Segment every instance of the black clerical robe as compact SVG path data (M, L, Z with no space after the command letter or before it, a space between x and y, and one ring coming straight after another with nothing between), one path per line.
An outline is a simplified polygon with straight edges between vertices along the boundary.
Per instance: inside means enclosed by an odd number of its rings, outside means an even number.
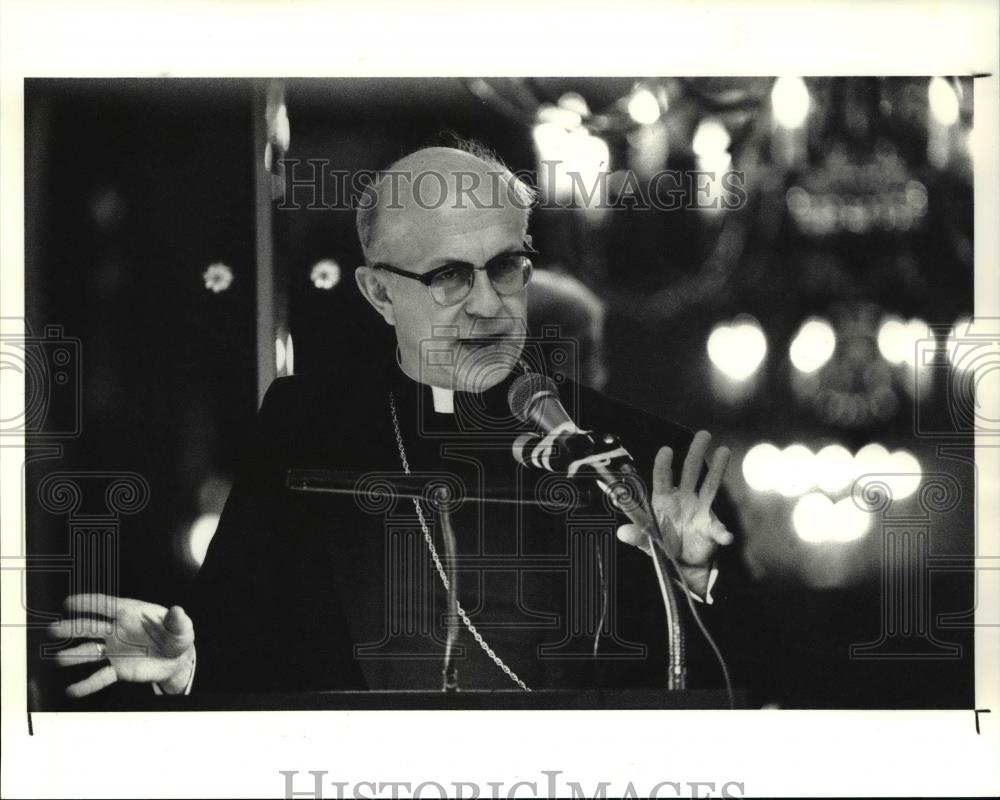
M359 497L301 494L285 487L289 468L334 469L377 482L379 474L401 474L401 454L389 404L395 403L402 446L413 473L449 481L464 498L504 494L527 500L523 503L459 502L451 515L458 545L459 601L485 643L530 688L663 687L666 679L664 614L650 557L614 537L621 519L597 491L586 497L560 477L519 466L511 456L511 441L524 428L510 417L506 397L510 378L481 395L456 393L454 415L435 412L430 387L414 382L392 364L374 364L364 375L331 373L276 379L262 403L255 439L237 477L188 606L195 625L199 656L193 691L439 689L445 645L447 596L412 500L371 495ZM674 448L675 465L682 464L692 432L566 380L559 389L563 403L583 429L618 433L648 483L656 450L663 444ZM696 606L724 650L743 647L740 596L743 572L736 545L719 553L711 603ZM457 655L458 681L462 689L517 689L516 685L462 624ZM689 686L722 686L721 674L679 597L687 633ZM441 517L427 501L420 504L428 534L443 560ZM723 492L715 511L734 533L738 523Z

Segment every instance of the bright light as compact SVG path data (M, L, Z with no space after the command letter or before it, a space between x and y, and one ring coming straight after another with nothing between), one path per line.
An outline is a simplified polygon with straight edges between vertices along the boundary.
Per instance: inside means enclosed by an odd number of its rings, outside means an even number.
M719 213L723 196L723 176L731 167L732 157L728 150L731 141L729 133L723 124L714 118L705 118L699 124L692 139L692 149L696 156L697 169L702 173L699 177L697 193L704 195L704 202L699 207L703 213L712 214Z
M340 266L337 262L331 259L323 259L315 264L310 271L310 280L317 289L326 290L332 289L339 284L342 275Z
M742 471L747 484L755 490L761 492L770 491L776 485L781 466L780 462L781 452L773 444L764 442L754 446L745 454L742 466Z
M871 514L857 507L849 496L835 503L824 494L819 492L812 492L800 498L793 509L792 520L794 530L801 540L810 543L846 543L862 538L871 528Z
M798 128L804 123L808 115L810 107L810 96L805 83L801 77L780 77L774 83L771 94L772 112L775 120L782 126L786 128Z
M805 445L797 443L783 449L780 456L780 464L777 483L775 487L779 493L786 497L796 497L807 491L815 485L813 465L814 459L812 452Z
M892 477L890 483L893 489L893 499L902 499L911 495L918 489L923 475L920 463L911 453L905 450L900 450L891 454L892 464Z
M855 457L855 472L860 486L885 484L893 501L905 499L911 495L918 489L923 476L921 465L914 455L904 450L889 453L885 448L877 444L870 444L861 449Z
M554 122L540 122L532 129L532 134L540 159L547 160L553 155L552 151L560 146L567 132L566 128Z
M605 140L599 137L581 131L573 137L576 144L575 152L581 168L588 168L594 172L608 171L610 156L610 150Z
M834 330L828 322L818 318L811 318L802 325L792 342L789 350L790 360L795 368L806 374L814 372L826 364L834 353L836 344L836 336Z
M812 492L800 498L793 509L792 521L795 532L803 541L811 543L819 543L829 541L833 538L833 512L834 504L827 496L819 492Z
M275 364L276 374L282 376L289 376L294 374L294 354L292 338L290 333L285 334L279 331L275 339Z
M823 448L816 454L813 466L816 485L826 493L833 494L846 489L852 482L854 475L854 463L850 452L841 445L832 444Z
M990 139L987 134L988 126L981 124L979 126L973 125L969 128L965 141L967 152L972 162L973 174L980 174L979 168L988 164L991 156Z
M659 119L661 111L658 101L651 91L643 87L635 90L629 98L627 106L628 112L634 121L639 124L646 125L654 123Z
M836 502L833 509L834 529L832 533L831 541L844 543L860 539L870 530L872 523L872 514L858 507L851 496L847 496Z
M802 497L817 487L824 496L838 494L847 490L857 481L863 487L868 484L883 484L888 487L893 500L900 500L910 496L919 488L923 476L921 464L913 454L903 449L890 453L882 444L872 443L864 446L853 456L840 444L827 445L814 454L805 444L795 443L780 450L772 444L764 442L754 445L744 456L742 467L743 475L749 487L758 492L776 491L786 498ZM847 520L847 528L867 530L870 519L858 517L853 511L843 511L841 521Z
M931 79L928 89L928 98L930 111L936 121L945 126L955 125L959 118L959 100L951 84L940 76Z
M891 467L891 461L889 451L879 443L871 443L861 448L854 456L855 475L859 476L867 474L877 475L886 473Z
M912 366L916 366L918 357L917 353L918 343L922 340L930 340L935 350L937 347L937 342L936 337L926 322L918 318L910 319L907 325L907 332L908 354L907 363Z
M276 111L274 121L274 141L282 152L287 152L290 146L290 122L285 104L281 102Z
M284 374L286 362L286 348L284 339L279 334L275 340L275 361L276 373L280 375Z
M707 342L708 355L717 369L734 381L741 381L750 377L759 367L767 352L766 338L757 321L751 317L745 317L731 324L719 324L712 331Z
M899 363L905 360L905 325L896 317L887 317L881 325L878 334L878 347L884 358L891 363Z
M583 96L576 92L571 91L563 94L558 98L557 105L561 108L570 111L576 114L581 118L589 116L590 112L587 102Z
M569 108L546 105L538 109L537 114L538 122L542 124L553 124L565 131L573 130L579 127L582 122L581 114Z
M731 141L728 131L718 120L711 118L704 118L699 124L692 139L692 151L702 159L717 160L720 155L727 152Z
M202 274L204 282L205 288L212 292L217 294L227 290L234 281L234 274L232 268L226 264L220 262L216 262L209 265Z
M219 513L206 513L198 517L189 530L187 540L188 553L196 565L200 567L204 560L208 548L217 528L220 517Z
M890 481L891 476L896 472L897 462L885 447L876 443L871 443L861 448L854 458L855 477L862 485L870 483L883 483L893 488ZM895 490L892 495L896 497Z
M291 333L288 333L286 338L285 357L286 375L294 375L294 353L293 342Z
M548 196L560 199L569 199L579 192L578 200L588 207L600 206L604 198L601 189L601 175L610 171L610 151L606 142L579 125L579 116L569 110L552 108L545 115L539 112L539 119L549 118L534 125L533 136L540 164L539 171L539 181L543 190ZM560 115L553 112L560 112L563 121L557 123L550 118Z
M973 320L967 316L959 317L951 328L946 341L946 351L950 362L956 370L965 371L973 367L973 360L969 356L976 353L978 349L970 336L972 329Z
M891 363L896 364L906 363L912 366L916 363L917 344L921 340L932 336L925 321L916 318L905 322L894 316L887 316L880 327L878 335L878 347L884 358Z

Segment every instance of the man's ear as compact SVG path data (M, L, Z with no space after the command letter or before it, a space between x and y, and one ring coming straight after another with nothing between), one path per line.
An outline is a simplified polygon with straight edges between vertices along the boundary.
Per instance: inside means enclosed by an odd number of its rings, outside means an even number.
M533 240L531 235L526 233L524 237L524 242L528 248L533 248Z
M388 293L384 275L369 266L360 266L355 271L356 282L362 295L383 318L389 325L394 326L395 322L394 305Z

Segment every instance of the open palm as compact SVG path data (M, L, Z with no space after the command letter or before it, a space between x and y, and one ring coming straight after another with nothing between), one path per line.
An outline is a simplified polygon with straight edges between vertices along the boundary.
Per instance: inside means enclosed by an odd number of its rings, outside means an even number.
M699 490L697 484L712 436L706 431L699 431L694 437L684 463L679 483L674 487L672 470L673 450L663 446L657 454L654 464L652 506L658 522L662 539L661 544L668 553L677 555L679 564L689 578L698 586L704 586L717 548L732 543L733 536L718 519L711 508L720 486L731 455L728 448L720 447L714 453L706 476ZM618 530L619 538L642 549L651 555L648 541L644 533L635 524L627 524Z
M194 653L194 629L191 620L178 605L168 609L159 605L129 598L120 598L102 594L80 594L67 597L63 605L69 615L49 628L50 637L64 641L83 639L89 640L60 651L55 655L60 666L105 661L109 662L87 678L67 687L67 694L72 697L82 697L101 690L119 680L132 682L155 683L185 681L193 665Z

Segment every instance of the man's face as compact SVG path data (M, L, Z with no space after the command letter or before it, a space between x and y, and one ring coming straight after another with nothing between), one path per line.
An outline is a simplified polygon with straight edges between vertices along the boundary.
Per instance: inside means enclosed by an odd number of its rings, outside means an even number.
M494 290L485 271L476 270L473 288L464 300L452 306L441 306L433 299L428 288L415 279L383 272L392 310L403 371L421 382L455 390L477 392L490 388L508 375L520 354L526 333L526 290L505 297ZM464 209L449 201L435 209L405 202L402 209L387 209L379 219L375 251L377 260L421 275L450 262L465 262L479 268L499 253L524 249L523 212L507 202L499 207L478 208L466 199ZM484 337L507 337L487 344Z

